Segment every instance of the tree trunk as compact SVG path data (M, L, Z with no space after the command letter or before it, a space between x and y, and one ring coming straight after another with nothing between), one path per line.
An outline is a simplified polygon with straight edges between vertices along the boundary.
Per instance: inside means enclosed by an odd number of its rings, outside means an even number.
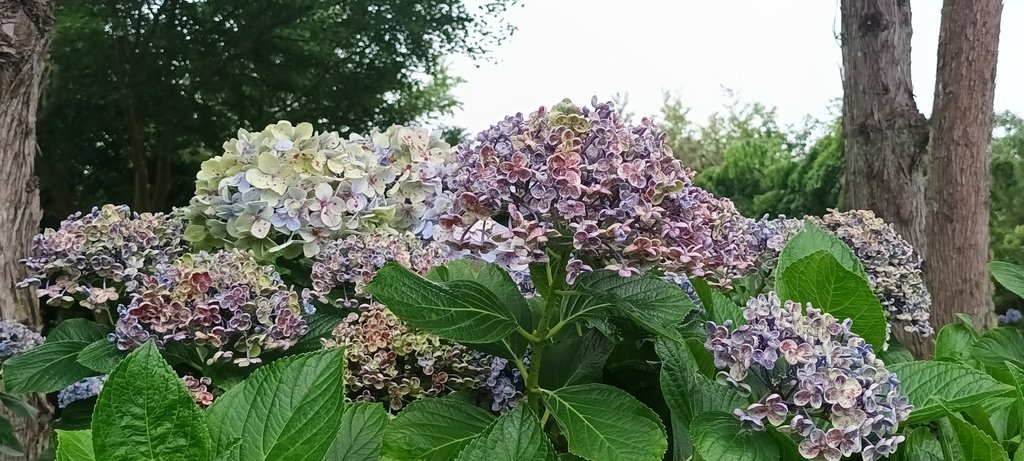
M952 322L956 313L967 313L982 327L991 327L995 324L991 297L992 289L987 264L989 253L989 231L990 145L992 129L995 80L1002 0L945 0L942 9L930 146L931 152L927 182L928 226L927 238L929 243L926 274L933 301L933 318L936 327Z
M49 0L6 0L0 3L0 128L0 169L4 174L4 180L0 184L0 196L3 202L0 208L0 318L21 321L36 328L40 328L41 320L37 299L29 291L16 289L15 285L25 274L18 260L28 254L32 236L37 233L41 212L39 205L38 181L34 174L34 162L36 155L36 115L49 44L53 34L53 3ZM36 460L49 443L49 421L52 413L43 399L33 396L40 409L40 418L35 421L13 420L28 459Z
M926 253L924 190L924 159L928 142L928 121L918 110L914 98L911 76L911 12L909 2L901 0L842 0L841 5L842 26L843 85L844 95L842 115L845 171L845 207L871 210L888 222L922 254ZM896 337L920 358L930 353L931 342L897 328Z

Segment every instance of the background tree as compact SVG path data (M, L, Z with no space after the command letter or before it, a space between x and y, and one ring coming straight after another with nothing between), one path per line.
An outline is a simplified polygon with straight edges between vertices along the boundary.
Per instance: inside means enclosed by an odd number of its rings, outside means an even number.
M930 153L926 190L928 210L926 276L933 298L933 317L938 325L954 322L957 311L967 313L983 326L993 326L995 321L992 305L992 285L988 268L990 168L989 144L991 139L995 82L1002 4L1001 0L947 0L943 3L938 50L937 73L931 126Z
M983 325L992 325L991 286L987 270L989 169L988 146L990 140L1001 1L946 0L943 5L938 51L938 62L933 113L930 121L921 115L914 102L910 71L911 3L900 0L845 0L841 1L844 105L843 110L847 203L851 208L870 208L891 223L925 255L926 276L933 300L933 319L937 328L952 321L956 312L968 313ZM907 344L919 355L926 353L931 343Z
M40 216L38 184L34 174L34 163L36 152L36 116L41 86L44 76L48 48L53 32L53 3L48 0L12 0L0 2L0 128L0 169L5 175L0 190L3 205L0 209L0 317L5 320L17 320L36 328L40 327L41 320L37 301L30 291L15 289L15 285L26 275L18 260L27 254L32 237L37 232ZM39 397L32 402L42 410L37 421L27 421L22 418L12 418L27 459L36 460L48 444L49 405ZM25 459L10 457L0 455L0 459Z
M310 121L327 130L362 131L374 126L423 120L451 111L458 104L449 91L459 80L448 74L443 59L453 53L478 58L512 31L500 18L512 0L496 0L476 9L456 0L396 1L364 0L120 0L106 1L70 0L59 5L53 51L54 68L40 120L43 198L49 224L92 203L129 203L137 210L163 210L188 199L199 160L219 152L220 144L240 127L259 129L278 120Z
M996 115L992 146L992 173L990 227L990 244L992 259L1024 265L1024 207L1020 206L1021 197L1024 197L1024 119L1009 112ZM1009 308L1024 309L1022 299L997 285L996 294L994 298L997 312L1003 312Z

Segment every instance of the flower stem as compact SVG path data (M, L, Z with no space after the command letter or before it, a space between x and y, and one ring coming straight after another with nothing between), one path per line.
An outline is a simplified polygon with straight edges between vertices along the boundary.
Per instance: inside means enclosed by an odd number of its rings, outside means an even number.
M526 382L528 404L537 415L541 415L541 392L539 384L544 350L549 342L552 331L551 323L561 307L561 296L552 284L557 283L564 284L564 280L560 281L554 280L550 275L550 266L548 270L549 281L551 288L548 295L536 329L528 340L530 340L532 350L530 367Z

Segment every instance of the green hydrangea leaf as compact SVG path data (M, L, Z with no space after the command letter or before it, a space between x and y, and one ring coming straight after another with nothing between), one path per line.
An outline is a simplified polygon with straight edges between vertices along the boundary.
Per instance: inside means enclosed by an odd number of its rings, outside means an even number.
M571 385L582 384L601 381L605 364L614 350L615 344L605 336L594 330L590 330L582 336L572 336L549 346L545 349L540 378L540 386L546 389L552 390Z
M1020 297L1024 298L1024 267L1011 263L996 261L989 262L990 271L998 283L1008 290L1014 293Z
M833 256L843 268L865 279L867 276L862 263L852 250L834 234L811 222L807 222L804 229L792 237L780 253L776 269L776 274L781 274L791 264L819 251L823 251Z
M652 333L681 340L677 327L687 315L696 307L683 290L673 284L652 276L640 276L624 277L606 269L581 274L572 287L573 291L583 292L584 294L564 297L562 319L591 317L605 313L614 317L629 319Z
M109 329L95 322L79 318L75 318L62 321L54 328L46 338L46 342L76 341L93 342L106 337Z
M341 426L334 441L324 459L334 461L358 461L378 459L380 453L384 431L390 420L381 403L356 402L347 406L342 417Z
M128 353L117 348L115 344L104 338L95 341L84 348L79 354L77 358L78 363L100 373L110 373L116 366Z
M219 457L229 450L235 438L241 437L241 444L236 455L227 455L226 461L318 461L324 458L339 429L344 408L344 375L345 353L340 347L283 358L257 369L241 383L236 385L219 397L207 411L215 452Z
M972 350L979 337L972 329L961 323L952 323L942 327L935 340L934 358L953 358L970 365L977 361L972 355Z
M1018 328L998 328L987 332L975 342L971 350L973 357L986 366L998 368L1005 368L1005 362L1009 361L1019 366L1024 366L1024 334Z
M778 460L780 456L778 448L771 435L766 432L758 431L751 431L741 428L739 420L731 414L716 411L702 413L694 418L690 426L694 447L697 453L706 460L753 461L771 461Z
M791 263L777 274L776 287L780 299L808 303L824 312L829 313L841 321L848 318L853 320L852 331L858 334L877 350L883 350L886 336L886 318L880 303L865 278L845 268L832 254L825 250L820 250Z
M887 367L901 380L901 389L909 398L914 408L905 424L911 424L934 421L944 414L943 406L953 411L957 411L981 403L989 398L1008 394L1014 391L1013 387L1000 383L986 373L958 363L935 361L919 361L891 365Z
M942 447L940 442L928 427L917 427L911 431L906 435L906 439L898 449L903 455L902 461L944 461Z
M940 439L945 461L975 461L979 460L994 461L1009 461L1007 453L997 442L975 426L969 423L956 413L949 412L946 418L939 420Z
M690 282L705 308L707 316L707 320L713 321L718 324L722 324L727 320L731 320L734 326L743 325L747 323L746 319L743 316L744 306L739 306L725 295L719 291L710 287L707 282L701 279L691 279Z
M553 391L544 391L543 400L567 439L570 452L586 459L608 461L660 461L668 448L666 431L657 414L623 390L603 384L584 384L566 387Z
M206 239L207 235L207 231L205 226L200 225L196 224L192 224L187 226L184 232L184 239L189 242L201 242Z
M422 461L451 461L475 438L484 432L496 418L492 414L469 403L453 398L424 398L409 404L386 428L383 439L382 459L401 461L413 460Z
M389 262L380 269L366 289L378 300L383 303L397 316L415 328L454 341L469 343L491 343L501 341L519 326L503 301L483 285L470 280L454 280L444 283L436 283L421 277L395 262Z
M92 423L93 448L97 459L125 461L192 461L211 460L211 441L204 416L179 378L161 357L153 342L148 342L127 356L110 374L97 400Z
M91 430L67 431L57 429L55 432L57 441L56 461L95 461L93 450L92 435Z
M90 343L83 341L63 341L49 342L15 356L3 363L3 374L6 391L16 394L35 392L46 393L57 391L79 380L96 374L95 372L77 362L78 354Z
M525 405L519 405L498 418L485 432L471 441L459 455L456 461L556 461L555 452L542 428L536 415Z
M696 416L709 411L730 412L737 408L744 408L750 404L748 400L725 386L719 385L710 378L701 372L699 364L688 344L681 344L663 339L659 339L654 346L661 361L661 385L662 393L674 417L687 424Z

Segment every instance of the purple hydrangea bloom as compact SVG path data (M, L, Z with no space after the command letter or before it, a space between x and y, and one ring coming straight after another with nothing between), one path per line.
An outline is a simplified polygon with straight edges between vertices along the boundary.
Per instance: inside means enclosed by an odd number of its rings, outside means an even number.
M0 321L0 363L19 353L24 352L42 344L45 340L41 335L22 323L8 320Z
M202 252L185 255L170 264L162 266L155 276L145 277L128 304L119 307L119 317L111 337L121 350L132 350L152 338L161 347L172 342L195 344L213 350L209 362L230 361L241 366L262 362L258 356L264 351L288 349L308 330L299 301L299 295L286 286L272 266L263 266L249 255L238 250L226 250L213 253Z
M566 100L548 110L542 107L527 118L520 114L506 118L458 147L445 189L452 199L451 211L441 216L434 237L516 271L546 259L543 249L552 239L570 241L574 250L567 277L571 282L580 272L605 268L626 276L654 268L707 278L711 283L726 284L752 267L754 254L746 243L745 220L729 200L717 198L692 184L693 172L673 157L663 132L648 118L633 126L626 125L610 103L598 103L595 97L591 107L579 107Z
M58 404L59 408L65 408L73 402L90 398L99 395L108 377L107 375L88 377L76 382L61 390L58 394Z
M892 453L903 438L895 435L900 422L906 420L911 409L907 397L900 393L900 382L875 355L870 345L850 330L851 320L839 322L832 316L808 305L805 312L800 304L790 301L781 302L774 292L749 299L744 315L747 324L733 328L729 320L722 326L709 321L706 347L713 352L718 381L754 398L755 403L735 411L744 427L761 431L767 423L798 439L800 452L805 458L835 460L860 452L863 459L872 461Z
M1024 316L1020 311L1016 309L1010 308L1003 314L998 315L997 319L999 326L1015 325L1019 323Z
M20 287L36 286L37 295L49 305L68 307L76 304L93 309L99 309L136 288L141 277L184 252L183 231L183 219L179 213L134 213L126 206L103 205L86 214L76 213L64 220L58 229L47 229L33 238L31 255L22 261L30 275L20 283Z

